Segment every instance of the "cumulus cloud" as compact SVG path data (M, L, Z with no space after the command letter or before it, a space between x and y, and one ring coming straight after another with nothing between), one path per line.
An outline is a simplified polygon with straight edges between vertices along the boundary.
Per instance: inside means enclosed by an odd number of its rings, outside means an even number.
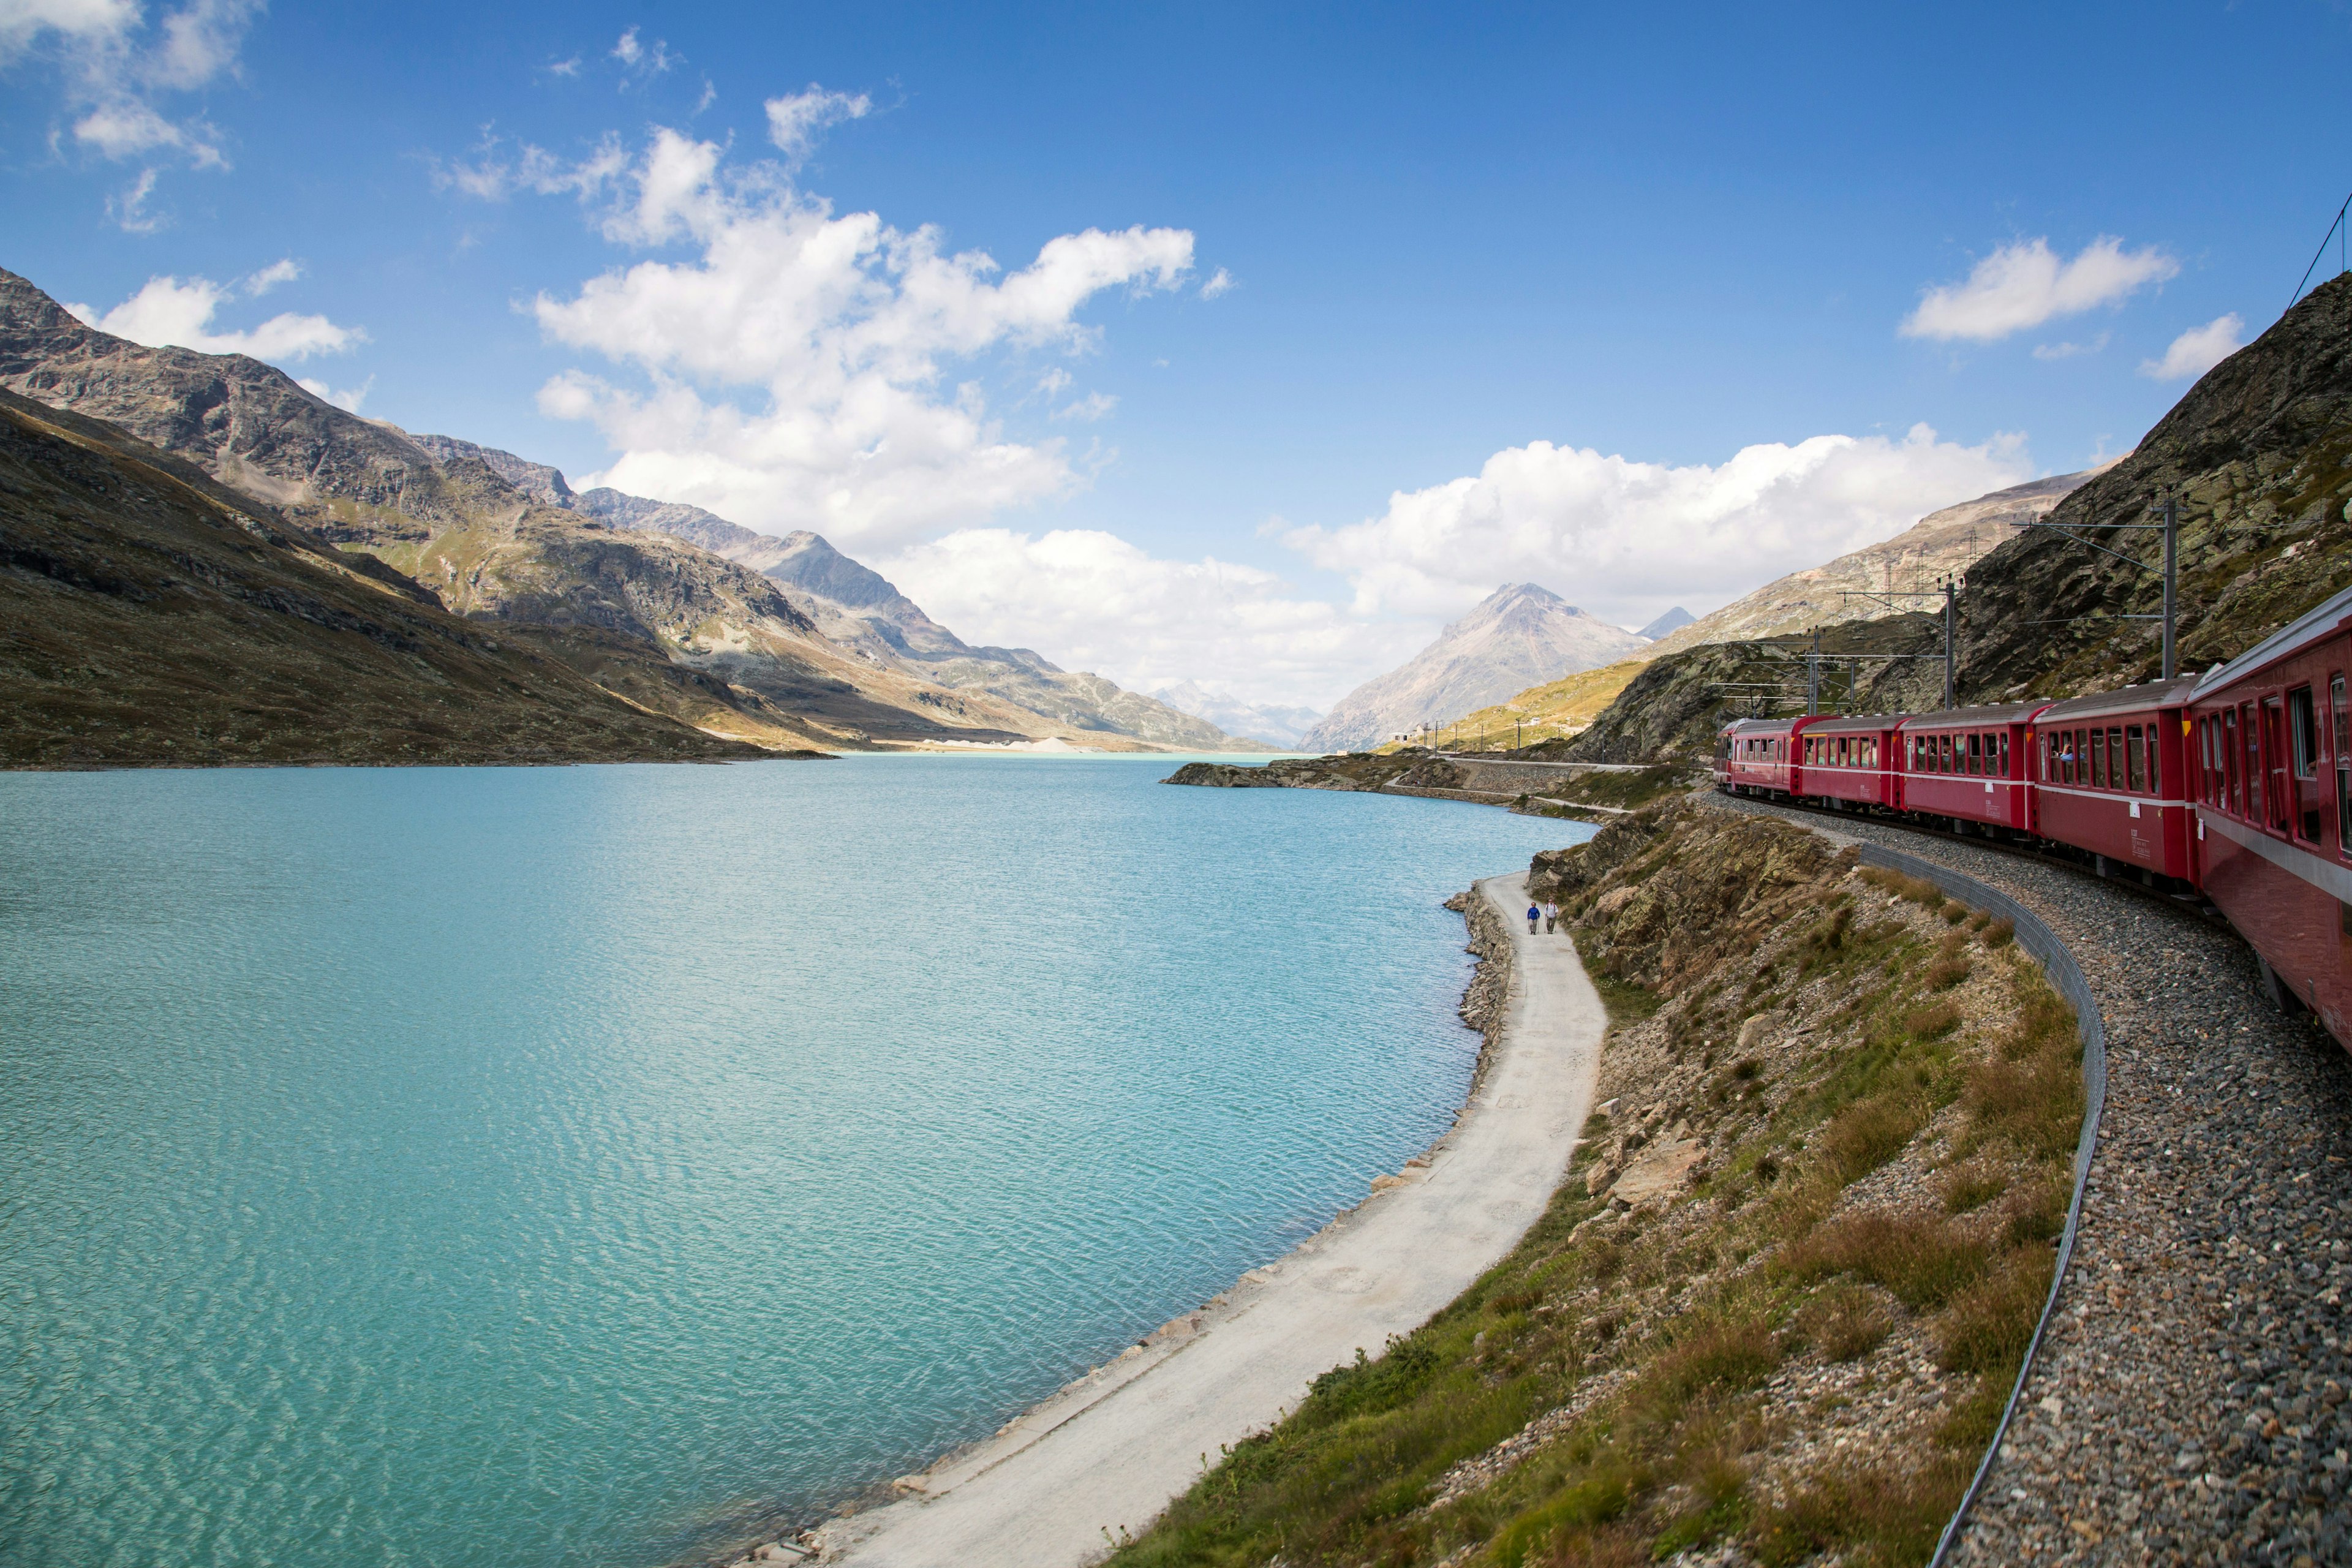
M666 41L657 40L649 47L642 41L640 26L631 26L619 38L610 57L621 64L625 87L635 81L667 72L684 58L667 50Z
M271 362L298 361L318 354L340 353L367 340L364 332L315 314L281 313L247 331L216 331L212 324L215 313L240 291L254 296L299 272L287 272L293 263L281 261L236 284L222 285L203 278L153 277L132 297L102 314L85 304L67 304L65 309L91 327L151 346L173 345L208 353L243 353Z
M435 187L480 200L499 202L520 193L573 195L585 202L597 196L625 172L629 161L617 135L607 132L583 158L570 161L529 142L511 144L487 127L470 159L431 159L429 165Z
M961 530L874 561L876 567L959 635L978 642L1037 647L1063 668L1095 670L1132 689L1150 690L1189 679L1250 693L1254 699L1322 706L1376 670L1400 661L1429 638L1430 627L1399 628L1349 616L1334 604L1303 595L1272 572L1206 557L1191 561L1161 558L1108 532L1066 529L1036 535L997 528Z
M2159 380L2176 380L2200 376L2241 348L2245 322L2240 315L2231 311L2204 325L2183 331L2171 342L2161 360L2144 361L2138 368L2142 375Z
M1229 291L1237 285L1226 268L1220 267L1200 287L1199 297L1203 300L1213 300Z
M119 225L134 232L152 231L162 221L151 208L158 168L175 163L199 169L226 169L229 164L220 132L199 115L173 112L167 100L236 74L243 36L262 8L261 0L195 0L163 12L152 26L136 0L0 0L0 65L37 54L55 63L70 144L108 162L142 162L148 166L107 205Z
M1664 466L1539 442L1495 453L1475 475L1391 497L1383 515L1348 527L1293 529L1283 542L1351 583L1357 614L1387 610L1453 616L1503 583L1534 580L1607 619L1628 619L1647 603L1720 604L1779 576L1889 537L1929 511L2032 477L2021 438L2006 436L1972 447L1945 441L1922 424L1898 440L1834 435L1745 447L1719 465Z
M2177 276L2178 262L2154 247L2126 252L2120 238L2100 236L2072 259L2063 261L2043 238L2002 246L1977 264L1965 281L1924 289L1920 304L1900 327L1904 336L1943 340L1994 341L2056 318L2117 304L2140 289Z
M629 382L584 369L563 372L541 387L539 405L552 416L593 420L619 455L601 480L636 493L701 505L752 527L821 529L843 544L888 545L1070 490L1081 477L1060 442L1012 440L990 415L978 382L947 383L950 368L985 355L1032 351L1083 353L1097 338L1079 312L1106 289L1141 293L1175 289L1192 271L1193 236L1177 228L1090 229L1049 239L1029 264L1009 272L983 252L949 250L936 228L897 229L872 212L839 215L772 163L730 171L720 145L660 127L614 183L600 220L606 237L632 247L691 246L689 260L645 259L591 279L568 298L541 294L531 306L546 337L635 372Z
M2047 362L2053 362L2086 354L2095 354L2103 351L2110 340L2111 334L2102 333L2090 342L2063 342L2036 345L2032 352L2034 358Z
M795 167L813 151L815 139L832 126L869 114L872 106L869 95L826 91L814 83L805 92L770 99L764 104L772 141Z

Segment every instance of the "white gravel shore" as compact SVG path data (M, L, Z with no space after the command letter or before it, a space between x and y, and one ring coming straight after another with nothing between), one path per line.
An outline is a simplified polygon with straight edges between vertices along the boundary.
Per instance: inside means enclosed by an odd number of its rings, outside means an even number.
M1591 1100L1607 1016L1567 938L1527 935L1523 873L1478 883L1512 937L1514 963L1506 1021L1477 1088L1454 1127L1423 1158L1278 1262L1254 1271L1204 1310L1171 1321L1142 1345L1032 1409L994 1436L900 1483L904 1500L827 1524L810 1538L822 1562L869 1568L1069 1568L1100 1560L1125 1532L1139 1532L1200 1475L1203 1460L1295 1408L1312 1378L1421 1324L1507 1253L1543 1211L1569 1161Z

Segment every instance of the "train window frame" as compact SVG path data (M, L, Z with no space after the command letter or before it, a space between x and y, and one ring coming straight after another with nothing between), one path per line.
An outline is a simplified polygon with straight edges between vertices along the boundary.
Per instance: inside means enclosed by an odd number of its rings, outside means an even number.
M2336 819L2336 848L2339 858L2352 859L2352 701L2347 700L2347 677L2341 672L2332 672L2329 685L2332 728L2333 755L2337 807Z
M2163 721L2160 717L2147 727L2147 793L2159 797L2163 795L2160 737L2163 731Z
M2126 725L2126 789L2132 793L2146 793L2147 779L2145 728L2138 724Z
M2317 776L2318 731L2313 689L2306 684L2292 689L2286 694L2285 710L2288 733L2288 743L2293 775L2296 780L2315 781Z
M2089 778L2091 787L2103 790L2106 785L2105 731L2095 727L2089 732L2090 742L2089 751L2090 768Z
M2240 754L2239 724L2236 710L2233 707L2223 710L2221 716L2225 784L2224 809L2233 816L2242 816L2242 758Z
M2011 776L2011 753L2010 732L2006 728L1998 732L1999 763L1999 776L2004 778Z

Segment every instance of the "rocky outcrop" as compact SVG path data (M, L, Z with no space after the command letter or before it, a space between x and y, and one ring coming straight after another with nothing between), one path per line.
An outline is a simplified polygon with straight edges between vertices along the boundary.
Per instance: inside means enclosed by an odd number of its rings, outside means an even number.
M1586 614L1538 585L1521 583L1499 589L1402 667L1355 689L1301 737L1301 748L1328 751L1370 747L1419 729L1425 721L1444 721L1501 701L1527 689L1612 662L1646 645L1638 636Z

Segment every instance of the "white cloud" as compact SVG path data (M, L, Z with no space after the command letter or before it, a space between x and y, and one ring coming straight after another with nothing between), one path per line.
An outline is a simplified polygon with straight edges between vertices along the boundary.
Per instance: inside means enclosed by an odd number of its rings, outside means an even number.
M569 299L541 295L532 307L547 338L636 369L643 383L626 386L580 369L559 374L541 387L540 407L555 417L593 419L619 454L601 480L636 493L705 506L751 527L821 529L841 545L888 545L1072 489L1081 479L1060 442L1010 440L991 416L976 382L943 386L950 365L1011 350L1086 351L1097 337L1078 312L1108 289L1140 293L1176 288L1192 269L1193 236L1177 228L1090 229L1049 239L1029 264L1009 273L980 251L950 252L936 228L895 229L871 212L838 216L772 163L730 172L719 145L659 128L615 185L602 226L616 243L693 246L691 260L645 260L589 280Z
M297 280L303 275L300 264L288 258L259 269L243 280L243 289L250 297L259 297L281 284Z
M1056 366L1049 369L1036 383L1037 395L1049 398L1055 396L1073 384L1074 378L1066 369Z
M1670 467L1539 442L1495 453L1476 475L1392 497L1382 516L1340 529L1300 528L1284 537L1318 566L1343 574L1354 588L1356 614L1396 611L1452 617L1504 582L1535 581L1609 620L1637 619L1640 605L1680 602L1701 611L1780 576L1891 536L1928 511L2031 478L2021 438L2001 437L1972 447L1944 441L1922 424L1900 440L1833 435L1745 447L1719 465Z
M546 68L549 74L555 77L577 78L584 62L583 57L575 55L551 64Z
M372 390L374 378L372 374L359 387L341 390L332 388L324 380L314 378L298 378L298 384L311 394L352 414L359 414L365 398Z
M2095 354L2103 351L2110 340L2111 334L2102 333L2090 342L2063 342L2036 345L2032 352L2034 358L2047 362L2059 361L2084 354Z
M1237 285L1226 268L1220 267L1200 287L1199 297L1203 300L1213 300L1229 291Z
M245 31L262 8L261 0L194 0L163 12L152 27L136 0L0 0L0 65L37 50L58 69L61 103L74 146L110 162L141 161L149 165L129 189L108 201L109 213L128 231L151 232L163 222L149 207L159 166L175 162L198 169L226 169L229 164L220 132L199 116L170 112L165 96L192 91L235 74Z
M205 279L157 276L128 300L101 314L87 304L68 304L64 308L93 328L150 346L173 345L208 353L244 353L273 363L344 352L367 339L362 330L337 325L322 315L281 313L246 331L215 331L211 323L218 309L235 296L237 285L220 285ZM288 263L280 262L244 281L247 293L258 293L254 282L268 277L273 284Z
M2179 273L2178 262L2154 247L2126 252L2120 238L2100 236L2071 260L2062 262L2044 238L2003 246L1977 264L1965 282L1924 289L1919 307L1901 324L1904 336L1944 340L1993 341L2054 319L2119 302L2144 286L2167 280Z
M668 51L666 41L657 40L649 47L641 41L641 27L633 25L623 33L610 56L622 64L625 87L631 81L666 73L684 58Z
M2138 368L2142 375L2159 380L2177 380L2202 375L2242 346L2243 319L2233 311L2203 325L2183 331L2171 342L2161 361L2144 361Z
M771 140L795 167L812 152L816 138L833 125L866 116L873 108L868 95L829 92L813 83L805 92L767 100L764 103Z
M1073 404L1055 410L1050 416L1055 420L1097 421L1110 414L1117 406L1118 400L1115 395L1096 392Z
M940 620L975 642L1034 647L1065 668L1095 670L1132 689L1147 691L1190 679L1249 693L1254 700L1319 705L1415 650L1433 635L1433 626L1417 624L1403 630L1350 616L1330 603L1302 595L1271 572L1205 557L1193 562L1160 558L1117 536L1097 531L1055 531L1037 536L995 528L966 529L874 561L873 564Z
M533 143L520 142L509 153L505 140L486 128L471 161L432 159L430 165L435 187L486 201L503 201L519 192L574 195L584 201L595 197L625 171L628 160L617 135L606 132L586 157L573 163Z

